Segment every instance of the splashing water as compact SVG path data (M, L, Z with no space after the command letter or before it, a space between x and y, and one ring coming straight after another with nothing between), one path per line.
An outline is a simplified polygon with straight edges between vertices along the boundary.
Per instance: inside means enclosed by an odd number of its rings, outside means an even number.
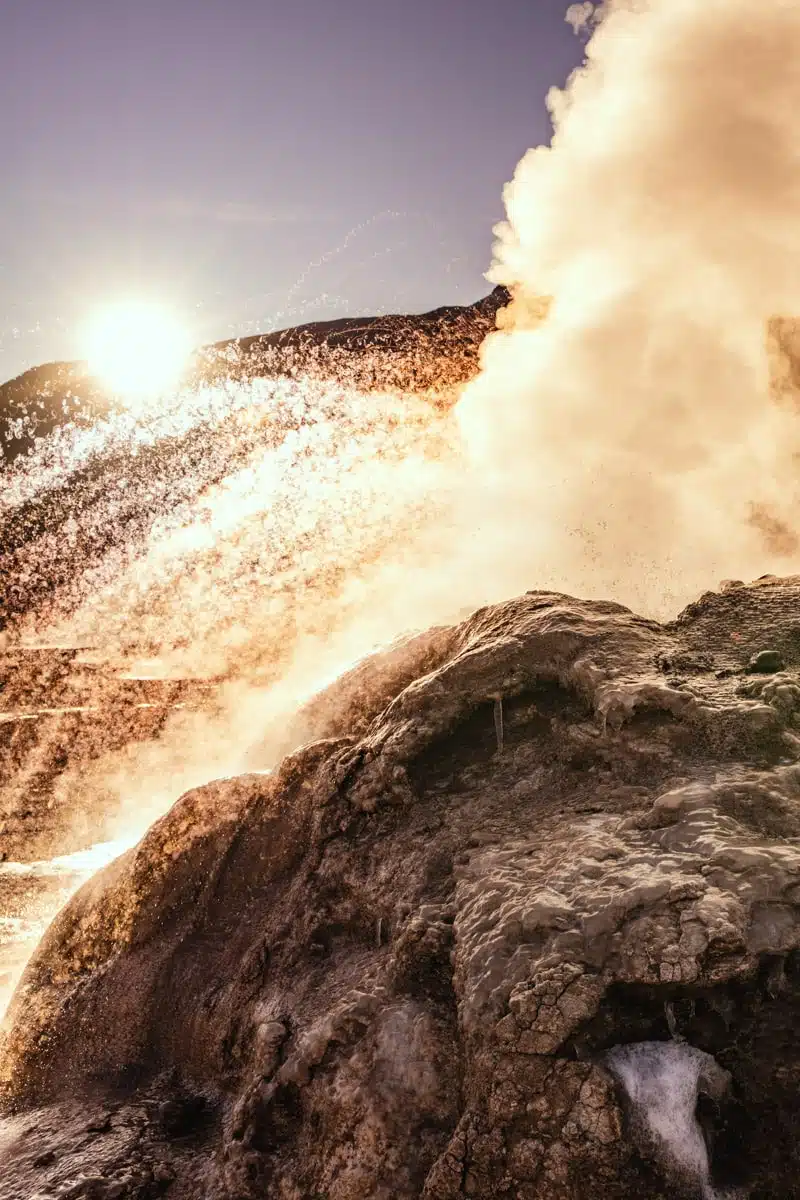
M334 608L343 584L403 533L408 536L442 483L434 463L444 449L443 424L429 404L410 396L366 394L308 377L301 380L255 381L177 399L166 413L115 416L107 422L106 444L92 452L91 463L74 461L85 450L86 434L61 447L61 471L35 459L11 476L9 493L18 509L40 471L39 502L59 483L58 499L74 510L60 535L23 538L13 568L19 579L48 575L57 582L43 605L34 605L24 631L52 642L77 642L129 651L134 647L174 656L178 669L212 674L245 668L302 622L300 597L304 586L314 593L314 607ZM186 642L186 614L192 618L192 646ZM119 478L110 478L106 465L118 462ZM92 472L105 476L101 490ZM281 624L281 637L268 636Z
M0 917L0 1025L19 979L44 930L54 915L94 873L106 866L132 846L136 839L130 837L93 845L71 854L58 855L51 859L26 862L0 861L0 884L4 892L33 892L34 899L22 905L28 909L24 916Z
M733 1200L732 1194L718 1192L712 1184L708 1151L695 1111L699 1092L704 1091L719 1098L727 1088L729 1076L710 1055L684 1042L675 1040L667 1042L643 1042L614 1047L607 1055L608 1065L624 1087L635 1115L666 1166L680 1178L697 1185L704 1200Z
M95 844L85 849L57 856L43 863L29 864L34 868L41 868L49 871L73 873L87 878L110 863L135 845L138 838L134 835L128 837Z
M81 850L56 856L48 860L36 860L29 862L20 862L8 861L0 862L0 875L21 877L25 876L46 877L63 875L72 876L89 875L105 866L132 846L136 839L130 838L95 844Z
M0 509L0 576L13 581L28 615L17 632L26 639L93 646L108 657L157 659L178 676L197 675L225 680L212 712L173 715L157 743L125 751L104 767L138 821L160 815L183 788L241 768L257 744L268 767L288 713L345 666L404 631L454 619L466 609L534 587L613 598L663 617L723 577L746 578L800 564L797 398L774 402L766 328L771 317L800 311L800 9L781 0L609 0L594 17L585 66L551 102L556 129L552 145L526 154L506 195L508 222L501 229L492 279L513 289L514 302L484 347L481 373L451 412L403 389L365 383L371 364L354 380L305 370L287 378L228 382L160 399L155 407L110 415L86 431L61 430L4 478Z
M37 557L58 559L57 588L37 605L36 631L172 654L187 669L252 675L267 661L273 679L344 628L359 651L358 622L378 623L382 642L405 629L534 586L613 597L663 617L722 577L743 578L800 564L796 470L800 428L793 407L771 403L766 326L773 315L800 311L800 133L794 115L800 107L800 10L779 0L614 0L581 11L591 30L585 66L550 100L556 130L551 146L528 152L510 185L491 278L512 288L515 301L484 349L482 371L457 405L458 429L421 398L313 375L200 388L136 413L116 414L90 435L63 438L12 477L12 493L28 497L38 469L49 493L63 484L86 500L60 532L42 535L7 564L19 579L35 579ZM98 504L92 463L120 455L120 479L107 479ZM460 430L472 470L457 445Z

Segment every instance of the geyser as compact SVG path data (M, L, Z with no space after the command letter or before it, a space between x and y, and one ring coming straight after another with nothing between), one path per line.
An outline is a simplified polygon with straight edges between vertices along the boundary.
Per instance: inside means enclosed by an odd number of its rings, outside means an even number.
M586 65L549 98L555 126L552 146L528 151L506 191L507 223L501 226L491 279L509 286L515 297L499 331L485 343L482 374L470 385L458 411L474 467L467 506L475 551L502 594L541 585L614 598L664 616L722 577L750 578L797 563L797 462L800 432L793 404L777 406L770 397L767 324L772 315L800 313L800 7L777 0L610 0L587 47ZM543 321L541 296L551 298Z
M129 1145L87 1113L70 1138L115 1195L134 1195L166 1178L196 1196L203 1172L213 1194L237 1196L340 1194L495 1198L553 1182L552 1194L621 1199L652 1185L618 1118L616 1093L600 1064L573 1051L617 984L657 993L667 984L740 991L758 979L764 953L800 957L797 764L797 582L711 595L667 628L623 610L537 591L433 634L413 664L393 658L352 679L308 717L306 744L276 772L198 789L169 810L128 858L86 886L50 927L8 1020L3 1080L7 1107L94 1100L98 1079L134 1089L113 1120L137 1132ZM222 425L210 410L186 463L196 477L185 508L88 572L87 630L115 622L183 651L239 678L215 710L158 742L151 777L205 773L262 745L278 759L288 710L337 668L410 624L423 626L488 599L546 586L613 596L658 614L721 578L787 568L796 547L798 427L791 392L775 397L765 331L771 315L800 312L800 10L776 0L611 0L588 47L586 66L553 101L554 144L526 156L511 187L493 277L510 285L515 300L457 411L471 463L464 481L427 406L368 394L323 396L311 414L303 381L227 427L240 452L244 424L271 423L275 442L243 441L244 453L202 460ZM695 1108L699 1092L722 1095L728 1079L710 1055L679 1041L619 1046L608 1056L648 1144L675 1178L718 1200ZM747 1150L760 1194L788 1194L797 1176L795 1009L771 978L721 1048L768 1067L745 1092L752 1116L773 1134ZM36 1113L3 1164L19 1194L37 1194L72 1160ZM190 1157L142 1112L181 1111L183 1082L214 1098L221 1120L198 1129ZM778 651L790 674L746 695L739 676L763 650ZM124 780L129 802L152 744ZM686 776L703 781L704 795L674 783ZM104 517L129 511L118 494Z
M789 387L777 402L771 385L766 323L773 314L800 312L800 10L779 0L616 0L607 4L587 46L586 65L551 100L555 129L552 145L528 152L507 192L508 223L501 228L492 278L509 286L515 299L484 348L482 370L456 407L467 463L445 414L417 396L380 395L305 376L204 390L153 416L124 414L50 445L11 477L15 510L37 499L68 496L77 517L22 546L5 560L10 579L36 578L35 559L48 554L60 561L59 590L30 621L44 641L141 649L186 671L246 679L232 685L208 719L174 718L159 742L108 768L125 807L163 791L157 813L184 787L247 765L272 766L289 712L333 674L403 630L452 620L463 611L535 586L615 598L652 615L667 615L723 577L746 578L796 567L798 424ZM80 508L80 493L95 496L94 469L116 455L126 476L101 492L103 504Z

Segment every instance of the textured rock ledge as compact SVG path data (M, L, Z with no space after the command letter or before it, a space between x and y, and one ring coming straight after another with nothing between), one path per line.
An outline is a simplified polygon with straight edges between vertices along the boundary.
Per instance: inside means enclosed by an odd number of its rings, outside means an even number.
M362 665L297 717L295 736L305 740L274 773L215 783L182 798L133 850L83 887L53 924L23 978L4 1030L0 1196L192 1197L357 1200L386 1197L584 1198L798 1195L800 943L800 582L768 579L706 595L668 627L642 620L620 606L537 592L477 613L461 626L436 631ZM712 1179L701 1181L652 1139L611 1066L615 1045L672 1042L685 1047L698 1097L693 1129L705 1140Z

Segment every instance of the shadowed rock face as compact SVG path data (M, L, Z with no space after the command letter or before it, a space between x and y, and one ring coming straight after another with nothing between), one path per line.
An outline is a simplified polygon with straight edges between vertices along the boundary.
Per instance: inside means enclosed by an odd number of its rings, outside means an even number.
M618 605L537 592L483 611L344 678L304 714L297 727L308 740L273 773L218 782L184 796L133 850L83 887L53 923L23 979L5 1026L0 1196L291 1198L532 1198L748 1196L754 1199L797 1194L800 981L800 580L767 580L705 596L669 626L643 620ZM678 1110L695 1143L682 1163L664 1129L665 1114ZM635 1073L644 1060L657 1064L644 1084ZM672 1041L681 1049L661 1056L651 1045Z

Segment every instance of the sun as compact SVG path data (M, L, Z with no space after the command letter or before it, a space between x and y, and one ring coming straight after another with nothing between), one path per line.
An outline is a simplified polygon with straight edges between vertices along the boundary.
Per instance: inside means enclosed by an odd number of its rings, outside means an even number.
M84 353L89 372L120 397L133 399L162 394L177 386L188 362L191 346L188 331L170 310L154 302L127 300L110 305L96 312L86 325L83 339Z

